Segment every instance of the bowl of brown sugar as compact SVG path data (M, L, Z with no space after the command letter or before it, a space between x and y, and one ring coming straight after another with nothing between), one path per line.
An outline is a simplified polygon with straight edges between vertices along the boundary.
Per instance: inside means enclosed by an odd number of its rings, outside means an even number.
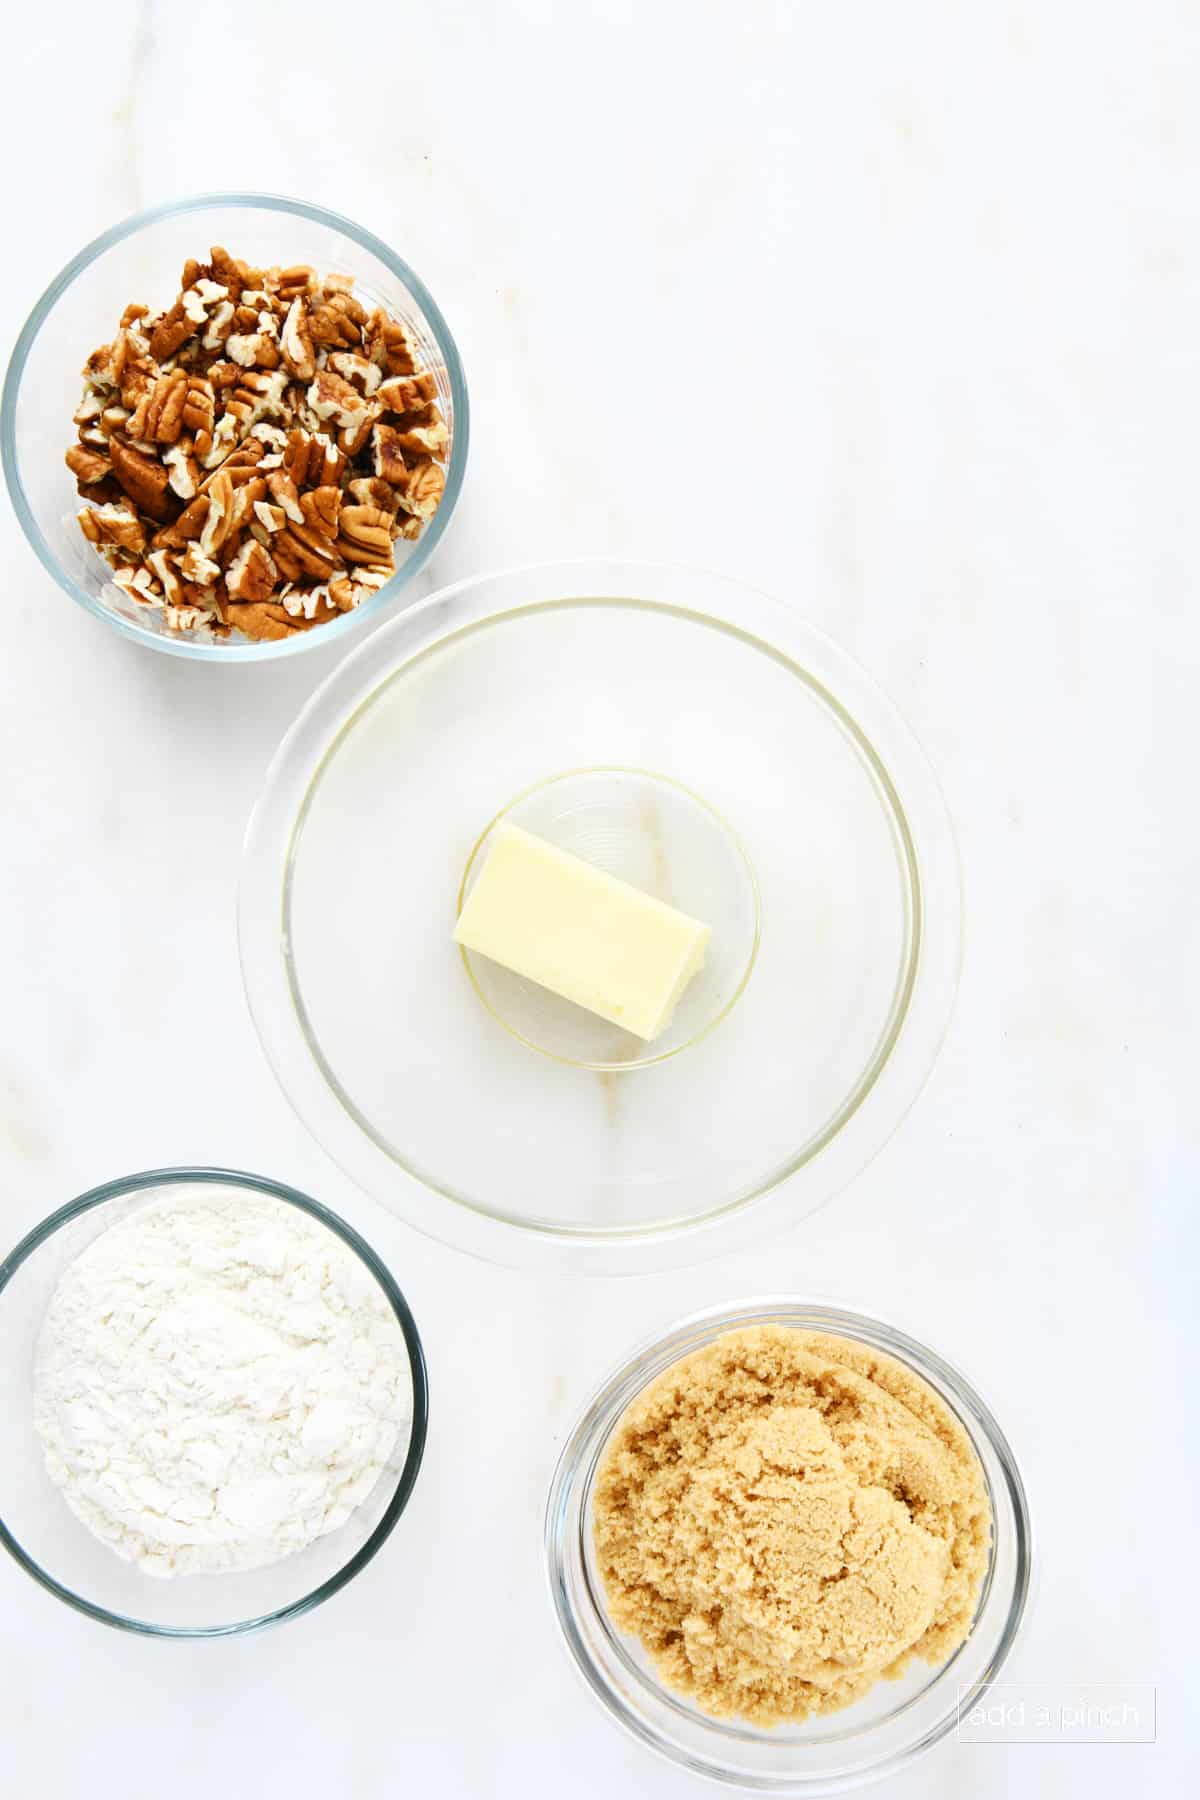
M546 1543L553 1601L569 1650L588 1684L617 1720L648 1746L694 1771L741 1787L778 1794L835 1793L895 1770L950 1732L981 1685L994 1680L1012 1646L1027 1602L1031 1543L1027 1503L1013 1452L984 1402L955 1369L913 1338L864 1315L787 1300L744 1302L683 1321L625 1362L595 1395L562 1452L547 1508Z

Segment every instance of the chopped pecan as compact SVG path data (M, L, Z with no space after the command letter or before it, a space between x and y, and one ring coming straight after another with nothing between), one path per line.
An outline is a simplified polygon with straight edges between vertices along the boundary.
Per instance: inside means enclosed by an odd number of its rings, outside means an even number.
M366 355L390 376L414 375L418 369L417 357L409 336L403 325L378 309L369 316L363 335L363 343Z
M108 456L80 444L71 447L66 454L65 461L80 483L87 485L96 485L112 472L112 464Z
M73 422L81 428L102 418L106 405L105 398L98 389L88 386L85 390L79 406L73 416Z
M168 472L160 461L132 447L121 438L115 435L109 440L113 474L137 509L156 521L164 520L170 515L171 503L167 490Z
M239 603L231 602L226 609L226 617L229 624L253 640L279 640L310 628L311 621L289 615L284 606L275 602L253 602Z
M385 563L379 563L357 566L353 572L354 595L355 605L360 604L366 596L382 588L395 572L392 561Z
M127 430L129 438L166 445L177 442L184 426L184 412L188 397L190 378L186 371L177 369L158 377L154 384L139 400L128 422Z
M249 479L234 487L234 496L230 519L230 531L235 532L243 530L253 519L255 505L264 499L267 489L266 478L253 473Z
M90 504L99 506L124 502L126 496L111 474L94 483L77 482L76 487L77 494Z
M205 378L193 373L187 376L187 388L182 409L182 425L198 437L211 435L214 425L215 393L211 383Z
M448 431L437 407L430 407L426 418L413 421L401 419L396 440L402 451L420 456L442 456L448 446Z
M221 473L227 475L235 488L253 479L263 458L263 445L258 441L248 438L222 459L212 472L206 475L201 485L200 492L205 493Z
M350 500L360 505L373 507L394 517L399 505L399 499L394 487L385 480L378 477L360 477L349 481L345 491Z
M345 464L345 458L325 432L312 433L296 428L290 433L284 450L282 467L298 487L335 484L340 480Z
M251 273L244 262L231 256L223 246L216 245L210 249L209 272L213 280L225 288L230 300L235 302L239 299L244 288L250 281ZM182 285L186 287L191 284L185 280ZM254 271L256 281L258 272Z
M313 291L317 285L315 274L312 268L305 265L295 265L288 268L271 271L271 284L274 292L283 300L290 301L299 296Z
M92 389L110 389L118 384L113 368L113 344L103 344L92 352L84 365L83 372L86 381Z
M404 510L422 520L430 518L437 509L444 491L445 481L445 469L434 460L421 460L411 465L407 485L400 497L400 505Z
M324 421L330 421L340 428L358 428L367 403L364 396L348 382L329 369L319 370L307 393L308 402L317 417Z
M380 367L357 352L349 351L329 353L326 366L366 397L370 397L380 385L382 378Z
M382 510L370 506L351 505L341 508L338 548L346 561L356 563L390 563L392 555L391 546L391 516Z
M198 542L190 542L179 561L180 573L188 583L201 587L207 587L216 582L221 573L219 564L205 555Z
M265 417L277 417L283 414L282 397L287 379L286 370L263 371L253 370L239 371L238 385L225 395L226 416L232 416L238 421L243 432Z
M174 354L194 332L196 324L185 314L182 297L164 314L155 327L149 338L150 355L160 364Z
M86 508L77 515L84 534L95 545L111 545L121 550L136 554L145 549L146 539L144 527L135 513L122 503Z
M201 340L202 349L211 352L219 351L224 348L233 331L235 308L232 300L226 300L218 303L211 313Z
M273 594L278 578L278 570L269 552L254 539L248 539L241 547L227 569L225 579L227 592L232 602L263 602Z
M309 382L316 373L314 345L306 306L303 298L298 294L291 304L285 319L280 339L280 346L284 361L290 373L299 380Z
M267 486L272 499L283 511L288 519L302 525L305 521L296 484L287 473L286 467L270 472L267 478Z
M356 348L363 342L363 328L367 320L365 309L346 292L331 292L318 304L310 308L309 323L314 345L330 348Z
M150 552L146 560L157 576L162 587L166 601L171 605L178 605L184 600L183 587L172 561L170 552L165 549L159 549Z
M329 485L306 491L300 495L300 503L305 524L321 535L333 541L338 535L341 494L336 486Z
M207 503L207 511L199 537L201 553L212 559L225 543L232 529L233 485L227 472L222 469L201 499Z
M436 400L437 392L436 380L431 373L424 372L408 376L398 376L382 381L376 391L375 397L386 410L400 414L421 411Z
M199 463L183 443L168 447L163 454L163 461L168 471L168 480L171 490L182 500L187 501L195 496L200 479Z
M357 421L338 431L337 438L339 447L346 457L352 460L360 455L369 446L372 430L379 417L380 409L370 402Z
M272 554L280 571L286 579L295 582L307 575L323 581L340 565L341 559L335 546L326 538L306 525L289 524L271 540Z
M287 515L282 507L259 499L254 502L254 514L259 525L270 535L283 530L287 522Z
M384 423L378 423L372 429L372 465L377 477L402 490L408 483L408 471L399 434L394 426Z

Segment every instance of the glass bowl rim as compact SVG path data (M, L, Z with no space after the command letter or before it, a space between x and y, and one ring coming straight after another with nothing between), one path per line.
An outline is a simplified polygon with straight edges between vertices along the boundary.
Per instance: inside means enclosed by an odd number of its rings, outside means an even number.
M24 535L44 568L60 588L87 611L135 643L167 654L208 662L252 662L293 655L340 640L363 620L376 619L428 562L448 526L462 488L470 440L469 401L464 370L456 342L437 302L416 272L376 234L334 210L288 196L256 191L214 191L167 201L125 217L83 246L51 281L33 307L16 340L6 372L0 404L0 454L10 499ZM22 480L16 432L16 414L27 361L36 338L63 293L102 255L115 245L162 220L224 207L291 214L340 233L381 261L415 296L445 362L454 410L454 427L444 493L433 519L422 532L402 569L358 607L316 630L294 633L281 640L240 644L200 643L179 634L154 634L100 604L77 583L59 561L35 517Z
M995 1678L1011 1654L1028 1616L1035 1570L1034 1537L1024 1478L1015 1452L986 1400L956 1365L909 1332L874 1315L824 1299L772 1294L751 1296L693 1311L641 1340L598 1381L576 1413L550 1478L543 1520L544 1570L549 1598L564 1648L582 1683L623 1730L663 1760L716 1783L779 1796L829 1794L847 1791L893 1774L947 1735L972 1697ZM927 1369L938 1378L932 1385L962 1423L978 1456L981 1441L996 1456L1012 1518L1015 1569L1007 1613L985 1670L941 1717L909 1743L842 1776L836 1774L754 1776L744 1769L732 1771L670 1743L618 1690L590 1654L578 1627L566 1576L582 1546L588 1494L606 1444L631 1402L667 1368L731 1330L772 1323L846 1337L882 1351L928 1382ZM993 1493L993 1537L976 1611L977 1619L993 1588L996 1567L995 1498ZM571 1529L570 1511L578 1494L579 1531ZM957 1651L934 1672L934 1680L953 1663ZM649 1689L656 1684L641 1671L634 1671Z
M499 1264L617 1275L688 1264L756 1240L796 1218L796 1181L817 1192L798 1215L806 1217L838 1193L872 1160L905 1118L933 1067L953 1010L962 952L962 887L957 845L941 788L923 749L891 701L851 655L803 616L748 581L685 564L587 555L482 572L440 588L384 624L329 673L297 714L266 772L245 832L238 901L239 953L249 1009L272 1072L300 1121L351 1178L418 1231ZM898 796L917 860L920 953L890 1046L865 1093L810 1154L767 1172L752 1190L698 1217L642 1225L623 1231L552 1224L477 1207L384 1151L328 1081L299 1017L283 943L292 857L315 781L348 730L398 674L465 631L497 620L604 601L682 616L749 641L825 695L835 717L846 718ZM669 591L673 583L690 596L685 604ZM441 1204L431 1219L430 1196Z
M408 1448L392 1497L370 1536L341 1567L308 1594L266 1613L225 1625L172 1627L117 1613L74 1592L41 1566L11 1533L0 1513L0 1543L38 1584L77 1611L110 1626L144 1636L177 1639L210 1639L247 1635L307 1613L339 1591L375 1557L406 1508L421 1468L428 1430L428 1377L422 1340L405 1297L381 1257L345 1220L321 1203L289 1185L251 1173L215 1166L175 1166L143 1171L103 1183L69 1201L32 1228L0 1263L0 1296L19 1269L61 1228L106 1203L158 1187L230 1185L281 1200L310 1216L340 1239L363 1263L386 1296L403 1334L413 1386L413 1409Z

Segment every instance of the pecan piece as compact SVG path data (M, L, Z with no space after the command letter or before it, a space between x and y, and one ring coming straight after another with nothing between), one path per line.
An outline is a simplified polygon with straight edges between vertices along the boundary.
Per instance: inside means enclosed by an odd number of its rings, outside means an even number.
M152 386L142 395L128 421L127 432L131 439L167 445L176 443L183 429L183 417L189 389L189 376L185 370L177 369L158 377Z
M300 504L305 524L312 530L332 541L336 539L338 534L341 494L337 486L327 485L300 494Z
M229 625L253 640L278 640L310 628L311 622L299 617L291 617L281 603L263 602L230 602L226 609L226 619Z
M377 309L368 319L363 335L363 344L367 356L391 376L407 376L417 373L417 359L409 336L403 325L391 319L382 311Z
M401 490L408 484L408 471L399 434L395 427L385 423L375 424L372 432L373 450L373 466L376 476Z
M305 265L295 265L285 269L277 269L270 272L270 287L281 299L289 302L298 297L312 292L316 286L315 274L312 268Z
M335 484L340 480L346 460L324 432L312 433L297 428L290 433L283 454L282 467L298 488Z
M209 269L213 279L227 290L230 301L237 302L243 290L250 282L250 272L244 262L231 256L224 246L211 247ZM185 281L181 285L188 286L189 282Z
M322 535L305 526L290 523L271 540L271 551L279 570L288 581L298 581L307 575L324 582L339 565L339 559L334 546Z
M261 602L267 600L274 591L278 577L277 568L269 552L251 537L242 545L226 571L226 587L230 600L236 602Z
M112 472L112 465L108 456L79 444L71 447L66 453L65 462L82 485L96 485Z
M332 422L340 428L358 429L367 403L363 395L347 381L329 369L319 370L307 393L308 403L319 419Z
M379 386L382 378L380 367L357 352L342 351L329 353L326 366L366 397L370 397Z
M194 333L195 325L185 312L181 297L161 318L150 335L149 348L151 357L160 364L175 353Z
M443 456L449 444L448 432L439 410L434 406L427 409L427 417L414 420L401 419L397 439L401 450L421 456Z
M363 327L367 320L366 311L346 292L327 293L322 301L310 309L309 323L313 341L316 346L332 348L356 348L363 342Z
M316 371L314 344L306 306L302 297L298 295L290 305L281 333L280 346L285 364L294 377L305 382L311 381Z
M341 508L338 548L346 561L366 564L391 562L391 517L385 511L369 506L352 505Z
M404 510L422 520L427 520L434 514L443 495L445 484L445 469L433 460L421 460L410 468L408 483L400 497L400 505Z
M437 392L436 378L430 373L424 372L408 376L397 376L384 381L377 388L375 397L387 410L399 414L420 411L436 400Z
M342 429L338 433L338 445L346 457L351 460L360 455L368 446L373 427L379 416L379 408L371 404L362 414L359 422Z
M348 482L345 492L351 501L361 505L374 507L394 518L399 505L399 499L394 487L380 477L359 477Z
M286 468L271 471L267 478L267 486L273 502L282 509L288 519L297 524L303 524L305 520L296 484L288 474Z
M132 447L115 434L109 441L114 476L137 509L156 521L166 520L171 513L171 499L167 492L168 472L161 462Z
M250 479L234 486L234 495L230 518L230 532L234 533L242 530L251 522L256 504L264 499L267 489L266 478L253 473Z
M121 503L86 508L78 514L79 523L86 537L96 546L109 545L137 555L145 548L146 540L144 527L134 512Z
M223 469L201 497L207 504L207 513L199 537L200 550L208 558L214 558L226 541L232 528L232 512L234 496L233 485L228 473Z
M201 587L207 587L216 582L221 573L219 564L205 555L197 541L190 542L179 561L180 573L188 583Z

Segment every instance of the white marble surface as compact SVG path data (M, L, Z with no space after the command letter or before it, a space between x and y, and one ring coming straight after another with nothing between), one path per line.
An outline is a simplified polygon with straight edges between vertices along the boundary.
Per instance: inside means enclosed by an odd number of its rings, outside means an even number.
M375 1800L395 1794L701 1796L704 1785L651 1760L604 1719L565 1661L542 1589L539 1512L556 1445L592 1382L635 1338L688 1309L766 1287L837 1296L913 1325L976 1378L1009 1429L1027 1471L1040 1542L1040 1589L1012 1679L1159 1683L1158 1747L944 1747L880 1792L900 1797L1183 1793L1192 1672L1178 1602L1192 1535L1182 1364L1194 1341L1194 1104L1196 964L1195 514L1200 314L1196 12L1166 2L815 7L754 0L321 7L115 1L35 8L5 52L6 251L0 329L8 343L46 281L82 242L122 214L181 192L247 185L302 194L348 211L398 246L439 295L464 350L474 405L474 453L461 510L426 585L517 561L592 550L697 560L757 579L840 639L884 684L929 748L957 819L966 871L969 943L949 1043L921 1102L886 1151L837 1203L779 1244L694 1270L619 1284L536 1280L474 1264L406 1231L348 1186L296 1126L262 1059L241 998L231 903L242 828L272 747L330 659L221 672L134 650L53 589L3 511L3 1030L0 1060L0 1235L9 1241L84 1186L156 1162L217 1161L272 1173L327 1199L378 1244L408 1291L428 1344L434 1409L427 1464L409 1514L370 1572L314 1616L249 1641L183 1647L129 1639L74 1616L0 1560L0 1754L6 1796L199 1799L213 1792Z

